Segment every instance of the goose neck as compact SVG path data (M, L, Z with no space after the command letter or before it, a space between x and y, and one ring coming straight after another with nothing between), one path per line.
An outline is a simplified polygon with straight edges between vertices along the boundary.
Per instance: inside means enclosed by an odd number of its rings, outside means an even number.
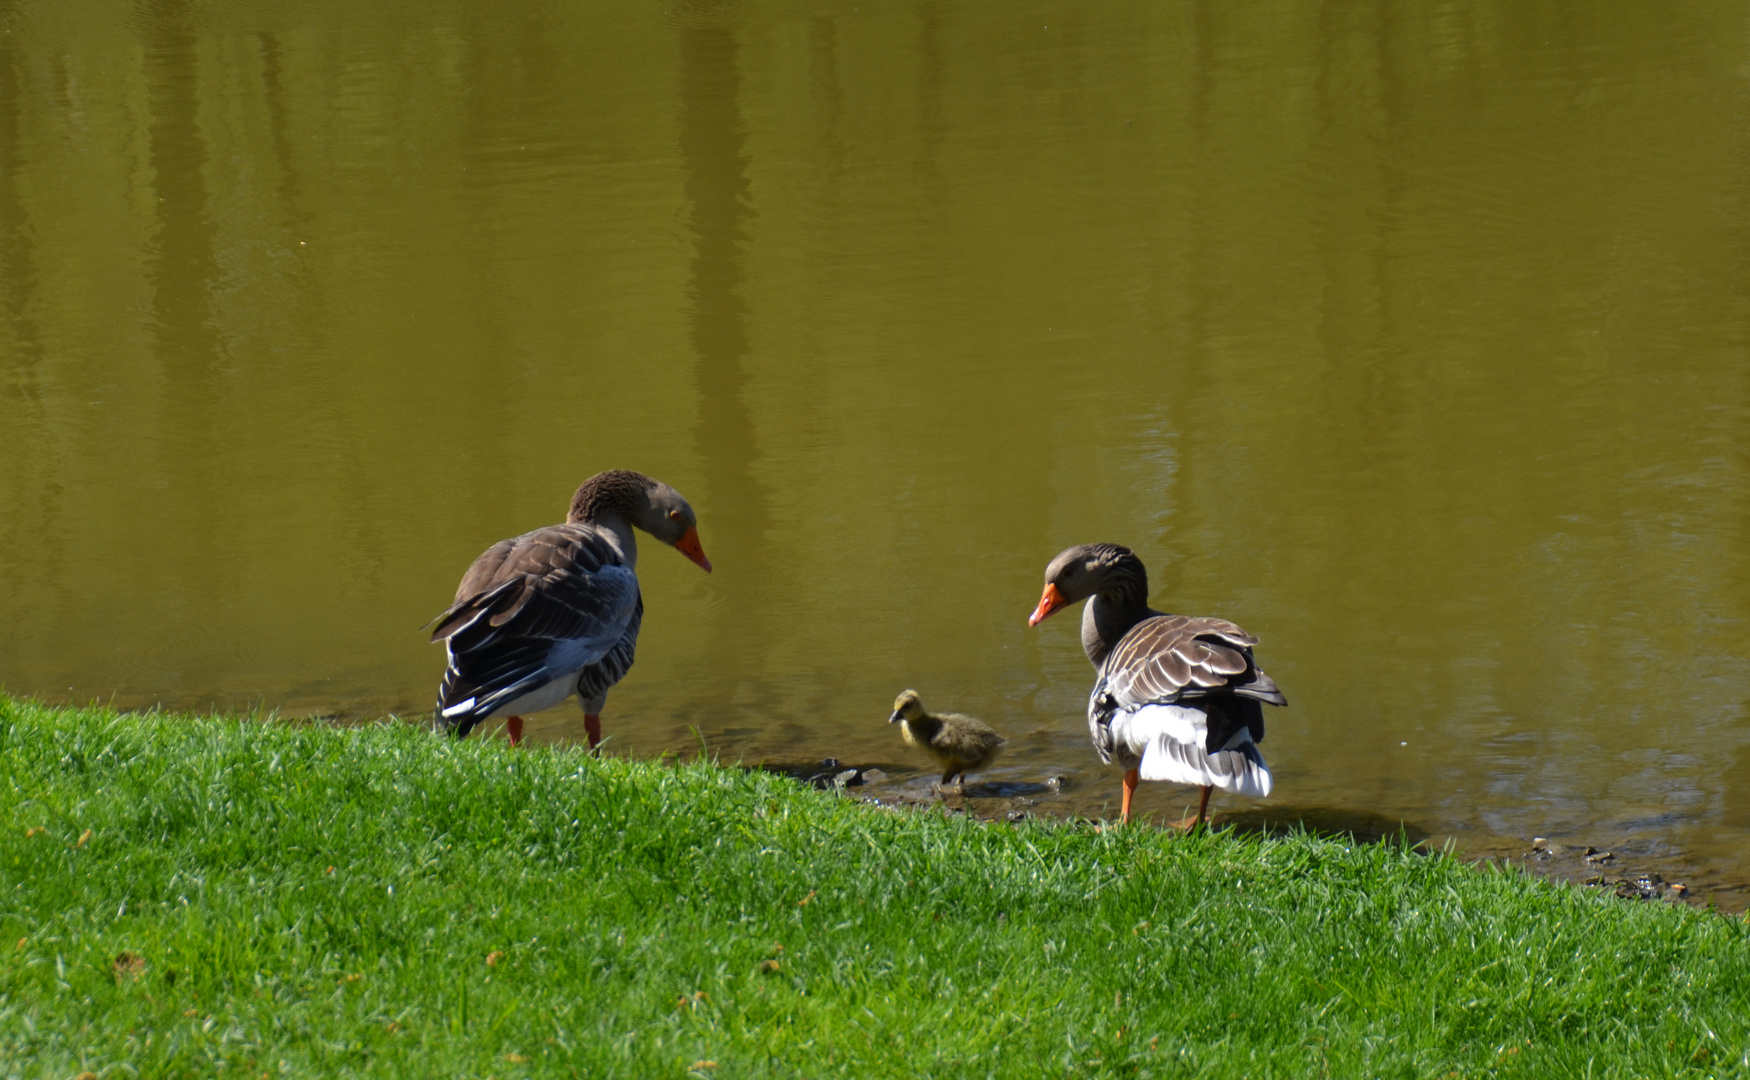
M1084 648L1092 664L1098 669L1125 634L1139 622L1151 615L1145 601L1120 591L1103 591L1090 597L1084 609L1082 632Z
M595 515L589 523L605 535L609 542L618 552L624 565L629 569L635 570L637 558L637 547L633 528L622 515L613 510L606 510Z

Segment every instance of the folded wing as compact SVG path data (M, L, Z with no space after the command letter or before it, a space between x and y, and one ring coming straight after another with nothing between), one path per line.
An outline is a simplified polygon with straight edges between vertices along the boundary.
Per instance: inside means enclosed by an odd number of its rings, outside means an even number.
M624 639L635 636L641 602L635 573L621 563L619 554L591 525L565 524L546 528L496 544L476 560L464 577L452 607L439 616L431 639L447 641L449 661L439 693L439 723L462 734L515 699L602 662L618 647L625 667L631 664L632 645Z
M1216 694L1232 694L1276 705L1286 705L1286 700L1274 682L1254 665L1252 650L1259 640L1232 623L1218 618L1163 615L1141 620L1119 642L1101 668L1117 703L1128 706L1170 702Z
M1259 640L1232 623L1218 618L1159 615L1140 621L1123 637L1104 661L1089 703L1090 734L1103 762L1138 768L1143 779L1182 782L1256 796L1267 795L1273 783L1257 744L1265 737L1261 704L1286 705L1286 700L1275 683L1256 666L1252 650Z

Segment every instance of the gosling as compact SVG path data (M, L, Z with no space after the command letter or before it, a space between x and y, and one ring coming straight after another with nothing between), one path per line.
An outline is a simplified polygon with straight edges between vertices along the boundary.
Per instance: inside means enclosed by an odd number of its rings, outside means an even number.
M1007 740L984 723L965 715L950 713L937 716L928 714L915 690L908 689L897 698L889 722L900 724L902 737L907 744L925 749L944 770L940 784L946 786L958 774L961 788L964 792L966 771L984 769L998 757Z

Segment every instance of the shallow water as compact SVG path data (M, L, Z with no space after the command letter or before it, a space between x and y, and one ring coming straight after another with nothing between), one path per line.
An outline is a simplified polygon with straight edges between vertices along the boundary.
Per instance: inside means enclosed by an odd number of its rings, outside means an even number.
M1292 705L1268 714L1275 811L1407 822L1479 853L1522 850L1533 834L1613 845L1742 907L1750 874L1750 578L1745 561L1750 430L1750 26L1738 4L1105 5L972 3L728 5L58 4L0 5L0 687L51 699L364 715L428 710L442 660L420 631L487 543L561 518L574 485L601 467L643 468L693 500L714 576L659 548L640 561L648 607L637 669L611 698L604 724L620 750L803 760L827 756L921 770L883 720L898 689L985 718L1015 739L995 781L1072 780L1042 811L1096 813L1118 793L1088 748L1082 709L1091 677L1070 616L1027 629L1046 560L1075 541L1128 543L1151 567L1156 606L1241 622ZM539 738L580 738L581 715L569 705L530 722ZM1149 789L1143 806L1176 818L1187 792Z

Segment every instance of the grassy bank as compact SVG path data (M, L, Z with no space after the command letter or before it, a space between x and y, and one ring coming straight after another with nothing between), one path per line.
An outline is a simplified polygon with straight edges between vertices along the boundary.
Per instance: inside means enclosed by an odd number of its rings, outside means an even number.
M1750 935L1741 921L1664 906L1627 904L1398 848L1041 824L999 826L870 808L757 773L698 765L676 767L440 740L401 724L351 730L45 708L0 697L0 1068L4 1076L801 1076L1609 1076L1750 1074Z

